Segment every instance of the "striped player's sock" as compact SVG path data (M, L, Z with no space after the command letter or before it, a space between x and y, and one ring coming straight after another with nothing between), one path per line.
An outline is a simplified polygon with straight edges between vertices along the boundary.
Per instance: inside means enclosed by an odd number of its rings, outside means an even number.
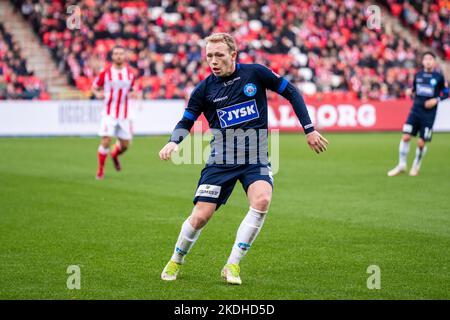
M122 149L120 144L118 143L117 142L114 146L112 153L111 151L111 155L113 158L117 157L125 151L125 150Z
M96 178L97 180L103 179L104 175L104 167L105 163L109 150L108 148L104 148L101 144L98 149L98 168Z

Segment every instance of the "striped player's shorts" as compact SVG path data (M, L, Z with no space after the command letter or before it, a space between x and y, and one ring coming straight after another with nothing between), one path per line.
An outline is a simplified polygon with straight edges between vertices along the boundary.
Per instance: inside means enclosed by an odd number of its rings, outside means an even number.
M111 137L115 136L121 139L126 140L131 140L133 135L132 128L132 124L130 119L118 119L111 116L106 115L102 117L99 130L98 135L102 137Z

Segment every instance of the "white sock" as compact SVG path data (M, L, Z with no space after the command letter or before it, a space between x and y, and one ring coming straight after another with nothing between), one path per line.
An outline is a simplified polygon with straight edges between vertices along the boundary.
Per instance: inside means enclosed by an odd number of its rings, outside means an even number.
M230 264L239 264L240 260L244 257L254 241L261 229L264 222L267 211L264 212L256 210L251 207L243 220L238 230L235 242L227 263Z
M413 163L413 167L415 167L418 169L420 168L422 161L423 158L427 150L427 148L426 146L422 148L417 147L416 150L416 155Z
M399 166L404 167L408 166L407 165L407 158L409 151L410 146L410 142L408 141L406 142L402 140L400 141L399 150Z
M184 262L184 258L187 254L198 238L200 234L202 229L196 230L191 224L188 219L183 223L173 254L171 260L177 263L181 264Z
M108 154L109 150L109 148L105 148L100 144L98 148L98 153L103 154L103 155Z

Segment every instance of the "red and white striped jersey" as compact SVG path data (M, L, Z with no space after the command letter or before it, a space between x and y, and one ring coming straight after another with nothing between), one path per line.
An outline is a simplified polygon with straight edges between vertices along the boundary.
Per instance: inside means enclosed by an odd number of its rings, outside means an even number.
M104 114L119 119L127 119L128 115L128 94L134 85L135 79L134 75L129 67L124 67L121 69L117 69L112 66L105 69L98 75L93 84L99 88L104 87L104 99L105 105Z

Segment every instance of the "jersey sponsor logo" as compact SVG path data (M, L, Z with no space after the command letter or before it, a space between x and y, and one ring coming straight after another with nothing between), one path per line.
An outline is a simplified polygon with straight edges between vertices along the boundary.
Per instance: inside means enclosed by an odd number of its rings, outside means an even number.
M221 186L205 184L203 184L199 186L195 195L195 197L205 197L218 198L220 194L221 188Z
M246 96L251 97L255 95L257 91L257 88L255 84L251 83L247 83L244 87L243 91Z
M224 128L228 127L253 120L259 118L259 114L255 100L248 101L237 104L220 109L217 109L217 112L219 119L221 127Z
M417 84L416 87L416 92L418 96L431 97L435 96L434 95L434 87L430 85L426 84Z
M229 96L225 96L223 97L217 98L213 100L214 103L222 101L227 99L228 97Z

